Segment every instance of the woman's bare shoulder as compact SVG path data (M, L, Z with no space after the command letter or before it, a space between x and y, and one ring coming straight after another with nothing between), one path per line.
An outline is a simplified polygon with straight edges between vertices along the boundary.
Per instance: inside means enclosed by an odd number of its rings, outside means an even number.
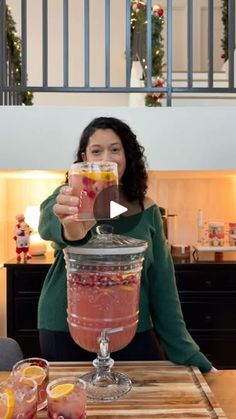
M147 196L146 198L145 196L144 203L144 209L147 209L152 206L156 204L155 203L151 198Z

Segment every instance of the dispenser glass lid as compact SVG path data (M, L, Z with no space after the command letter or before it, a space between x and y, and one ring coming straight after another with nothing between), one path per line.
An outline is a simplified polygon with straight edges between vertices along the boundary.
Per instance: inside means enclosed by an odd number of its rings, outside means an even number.
M84 245L75 247L71 246L67 247L67 251L75 254L86 255L110 255L125 254L123 255L132 254L139 254L144 253L147 248L147 243L146 241L126 236L114 234L112 232L114 228L110 225L101 225L96 227L96 234Z

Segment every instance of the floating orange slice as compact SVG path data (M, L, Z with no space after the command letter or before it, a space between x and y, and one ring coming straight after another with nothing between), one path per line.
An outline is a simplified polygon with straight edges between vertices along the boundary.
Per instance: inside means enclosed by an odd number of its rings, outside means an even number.
M121 288L124 290L129 291L133 291L135 289L134 285L121 285Z
M113 181L117 179L116 175L112 172L82 172L83 176L96 181L101 181L99 180L106 181Z
M64 384L59 384L52 388L50 392L50 397L54 399L59 399L68 395L74 390L74 384L70 383L62 383Z
M35 380L39 386L42 383L46 376L46 374L45 370L41 367L37 365L31 365L22 369L22 376L26 378L30 378Z
M4 419L8 419L12 418L13 413L14 409L15 401L14 394L12 390L7 390L5 391L4 391L2 399L1 397L0 406L0 417Z

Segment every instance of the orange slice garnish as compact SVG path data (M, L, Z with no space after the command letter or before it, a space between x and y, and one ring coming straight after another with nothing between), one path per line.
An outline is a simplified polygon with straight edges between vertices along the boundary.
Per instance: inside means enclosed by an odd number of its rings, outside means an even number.
M45 370L41 367L37 365L31 365L22 369L22 376L26 378L30 378L35 380L38 385L39 385L42 383L46 376L46 374Z
M68 395L72 392L73 392L75 385L71 383L65 383L63 384L59 384L52 388L50 392L50 397L54 399L59 399Z
M82 172L83 176L96 181L101 181L99 180L106 181L113 181L117 179L117 176L112 172Z
M1 398L0 405L0 417L4 419L8 419L12 418L14 409L15 401L14 394L12 390L5 390L3 393L3 397Z
M129 291L133 291L135 288L133 284L133 286L131 285L121 285L121 288L124 290Z

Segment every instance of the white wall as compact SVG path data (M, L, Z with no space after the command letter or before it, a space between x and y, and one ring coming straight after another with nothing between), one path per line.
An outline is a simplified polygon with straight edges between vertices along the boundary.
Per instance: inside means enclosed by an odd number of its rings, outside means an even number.
M234 170L236 166L236 143L235 139L236 127L236 107L170 108L130 108L124 107L108 108L53 107L0 107L0 138L1 142L0 163L0 169L39 169L66 170L73 160L81 131L90 120L97 116L114 116L121 118L129 124L136 133L139 141L145 147L150 170Z

